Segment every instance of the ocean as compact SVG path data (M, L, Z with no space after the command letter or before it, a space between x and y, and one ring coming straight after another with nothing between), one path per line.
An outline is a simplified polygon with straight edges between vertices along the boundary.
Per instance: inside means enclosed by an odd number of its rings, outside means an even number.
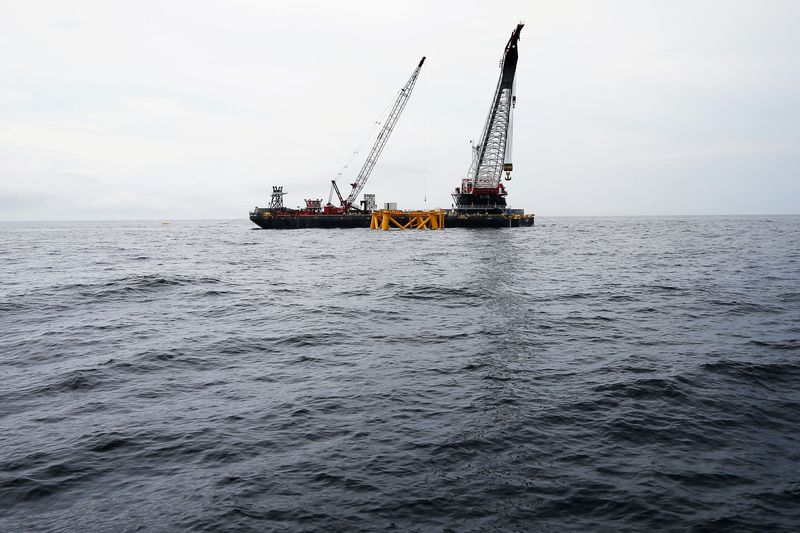
M250 221L0 223L0 531L711 531L797 531L800 527L800 216L539 218L534 228L400 232L360 230L253 231Z

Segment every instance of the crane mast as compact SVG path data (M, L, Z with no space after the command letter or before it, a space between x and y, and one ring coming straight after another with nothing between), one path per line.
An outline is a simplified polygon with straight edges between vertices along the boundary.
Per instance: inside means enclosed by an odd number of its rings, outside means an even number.
M453 195L457 210L475 212L500 212L506 209L506 191L501 182L503 171L507 180L511 179L510 174L513 168L511 156L512 152L512 135L513 111L516 102L515 89L515 74L518 57L517 44L524 24L518 24L505 47L503 57L500 64L501 72L479 143L473 146L472 162L466 177Z
M410 97L420 71L426 58L423 56L416 68L400 92L383 126L356 179L351 185L352 189L347 198L340 202L345 213L350 211L353 207L359 194L365 185L399 118Z

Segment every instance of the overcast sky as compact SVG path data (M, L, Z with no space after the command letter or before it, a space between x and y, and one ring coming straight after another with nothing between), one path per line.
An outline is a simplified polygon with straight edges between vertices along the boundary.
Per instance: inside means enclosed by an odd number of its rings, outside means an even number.
M496 82L501 51L516 23L524 21L518 66L513 180L508 184L509 204L542 215L751 214L800 212L800 1L631 1L283 2L232 0L51 2L3 0L0 4L0 220L175 218L243 218L254 205L266 205L271 185L285 185L287 205L299 205L307 197L328 199L329 183L424 55L428 57L411 99L364 191L376 193L379 202L397 201L401 208L450 206L450 193L470 166L470 140L479 137ZM358 158L342 181L346 191L361 162Z

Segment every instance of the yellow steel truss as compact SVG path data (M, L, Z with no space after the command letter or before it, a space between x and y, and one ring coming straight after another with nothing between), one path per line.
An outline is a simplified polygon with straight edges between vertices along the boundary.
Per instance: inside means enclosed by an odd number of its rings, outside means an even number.
M443 210L421 211L378 210L372 212L371 218L370 229L382 230L399 229L403 230L410 229L444 229L445 217Z

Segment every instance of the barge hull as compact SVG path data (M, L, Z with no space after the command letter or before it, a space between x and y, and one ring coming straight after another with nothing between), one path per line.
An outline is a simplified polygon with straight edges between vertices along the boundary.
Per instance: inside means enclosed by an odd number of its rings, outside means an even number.
M485 215L475 214L473 215L445 215L445 228L495 228L518 227L529 227L534 225L534 215L521 215L487 214Z
M337 215L272 215L266 211L257 211L250 214L250 220L263 229L310 229L363 228L368 229L370 225L371 215L367 214ZM444 228L490 228L529 227L534 225L534 215L478 214L465 215L445 214Z
M347 228L370 228L370 223L371 215L367 214L343 215L305 215L295 216L289 215L265 216L259 213L254 213L249 216L252 221L263 229L305 229L320 228L324 229Z

